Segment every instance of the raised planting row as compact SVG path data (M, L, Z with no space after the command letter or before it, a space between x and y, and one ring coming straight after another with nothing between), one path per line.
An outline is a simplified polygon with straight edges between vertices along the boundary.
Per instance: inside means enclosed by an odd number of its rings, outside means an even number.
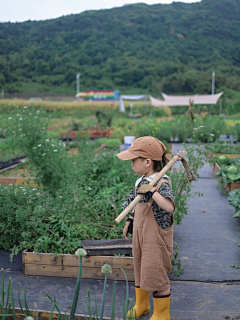
M224 187L227 192L229 192L228 197L229 202L235 209L235 213L234 218L240 218L240 160L239 155L235 154L236 155L230 155L231 157L228 155L220 154L212 158L210 162L213 163L213 171L215 175L219 178L219 186L220 188Z
M215 174L219 179L219 185L220 187L224 187L227 191L231 191L240 188L240 162L239 155L232 155L232 157L231 158L225 155L219 155L212 158L212 162L214 162L213 171Z

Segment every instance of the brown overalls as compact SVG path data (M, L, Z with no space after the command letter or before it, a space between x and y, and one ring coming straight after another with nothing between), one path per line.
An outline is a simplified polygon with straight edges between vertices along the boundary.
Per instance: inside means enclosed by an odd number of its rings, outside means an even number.
M150 201L146 203L140 203L136 204L135 209L133 228L133 260L134 264L135 286L147 291L162 291L170 288L170 282L167 275L172 269L171 259L173 252L173 222L172 226L166 229L162 229L157 223L153 214L152 205L153 200L151 198ZM159 185L157 185L157 190L159 190Z

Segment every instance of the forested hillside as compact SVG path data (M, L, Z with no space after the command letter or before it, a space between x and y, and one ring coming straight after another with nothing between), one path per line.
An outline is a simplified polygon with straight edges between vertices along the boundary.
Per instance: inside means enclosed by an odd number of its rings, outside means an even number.
M148 5L144 4L128 5L110 10L88 11L81 14L65 16L55 19L43 21L28 21L21 23L0 23L0 88L4 88L5 92L59 92L75 93L77 72L81 72L81 91L89 89L118 89L126 93L132 92L138 93L149 92L155 94L163 91L169 94L174 93L210 93L212 70L216 72L216 87L220 89L225 87L240 91L240 0L203 0L199 3L187 4L177 2L170 5Z

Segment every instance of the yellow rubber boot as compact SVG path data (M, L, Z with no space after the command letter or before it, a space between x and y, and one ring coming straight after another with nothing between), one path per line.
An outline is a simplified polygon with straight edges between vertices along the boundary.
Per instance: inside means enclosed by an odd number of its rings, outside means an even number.
M136 314L137 319L143 315L149 312L150 312L150 306L149 301L150 295L150 291L145 291L139 288L135 287L136 301L136 302L133 308L128 311L126 317L129 318L131 317L134 320L135 318L135 312Z
M170 294L166 296L158 296L153 294L153 303L154 309L152 317L151 316L150 320L170 320Z

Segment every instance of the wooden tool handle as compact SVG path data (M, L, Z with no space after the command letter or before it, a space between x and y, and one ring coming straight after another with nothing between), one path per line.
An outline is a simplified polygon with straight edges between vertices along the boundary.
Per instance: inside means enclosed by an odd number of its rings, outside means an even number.
M154 186L154 184L156 184L161 177L163 177L166 172L172 167L175 162L183 159L187 153L186 151L179 151L167 164L152 180L149 184L150 186ZM145 195L137 195L137 196L121 213L115 220L118 223L120 223L124 218L131 210L144 196Z

